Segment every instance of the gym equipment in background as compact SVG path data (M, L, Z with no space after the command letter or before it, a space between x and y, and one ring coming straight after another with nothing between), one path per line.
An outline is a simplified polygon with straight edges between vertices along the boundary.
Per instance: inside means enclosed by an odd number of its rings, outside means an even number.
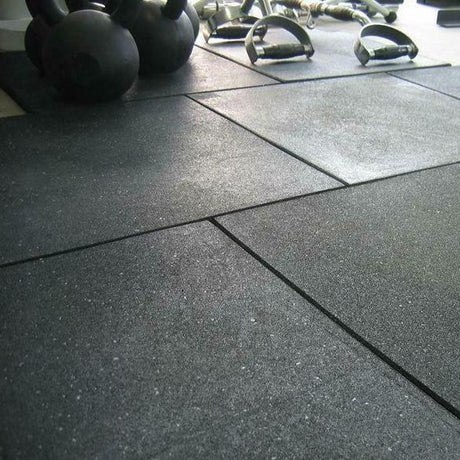
M382 6L374 0L361 0L361 8L356 4L337 4L338 0L329 0L312 2L307 0L258 0L258 8L254 6L257 0L244 0L240 3L208 3L204 0L198 0L195 5L198 13L206 20L203 26L203 36L207 42L212 38L227 39L245 39L246 50L252 63L259 59L284 59L305 55L308 59L314 52L305 27L310 28L315 27L314 17L325 15L343 21L357 21L362 27L354 46L354 52L361 64L365 65L372 60L388 60L406 56L412 59L416 57L418 49L414 42L405 34L394 27L385 24L373 23L365 11L372 15L380 13L388 23L396 19L395 11ZM273 25L286 30L297 39L299 43L256 45L255 38L263 40L268 25ZM369 36L374 39L372 45Z
M355 21L363 26L355 42L354 49L355 54L362 65L366 65L370 60L389 60L407 56L411 59L415 58L418 53L418 49L414 42L405 34L397 28L384 24L373 23L367 15L360 11L344 6L336 5L330 5L325 2L307 3L301 0L290 0L296 3L300 4L302 8L309 8L312 15L325 15L337 19L347 21ZM393 43L374 46L370 46L368 41L364 40L367 37L382 38Z
M386 22L390 24L394 22L397 18L397 14L395 10L389 8L381 4L375 0L362 0L358 3L341 3L340 0L325 0L323 1L329 5L349 6L348 7L353 9L357 9L365 13L368 17L372 17L378 13L384 18Z
M438 11L436 23L441 26L446 27L460 27L460 8L453 8L449 9L442 9Z

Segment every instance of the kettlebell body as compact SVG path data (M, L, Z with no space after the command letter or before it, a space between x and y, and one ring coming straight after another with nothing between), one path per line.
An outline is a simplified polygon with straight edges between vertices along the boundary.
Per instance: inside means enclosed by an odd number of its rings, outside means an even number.
M95 101L112 99L126 92L135 80L138 71L139 57L136 45L129 31L111 19L109 15L99 11L81 10L70 14L54 28L45 45L43 53L43 61L47 75L55 87L72 98Z
M43 17L40 7L42 3L35 0L26 0L26 4L33 19L32 20L27 27L24 39L24 44L27 55L33 64L43 73L44 69L42 59L42 50L51 30L51 26ZM67 0L66 4L70 11L83 8L90 9L101 10L103 9L103 5L86 0ZM58 13L64 17L64 11L57 9ZM55 14L52 19L55 19Z
M200 20L197 12L195 8L190 2L191 1L187 1L186 5L184 10L191 22L193 28L194 34L195 39L196 39L199 33L200 29Z
M26 30L24 40L24 44L27 55L31 61L40 71L42 73L44 72L42 58L42 52L44 44L50 33L51 28L40 14L37 14L29 24Z
M42 10L48 23L55 24L43 48L43 63L46 74L55 87L70 98L88 101L110 100L117 97L127 91L136 78L139 66L139 54L134 40L127 28L139 11L141 0L121 0L116 10L110 15L103 12L87 9L73 12L67 15L60 10L55 0L42 0Z
M190 0L188 0L185 5L184 11L191 21L194 32L194 36L196 40L199 33L200 27L200 20L195 8ZM110 14L114 11L118 4L120 0L105 0L105 11ZM89 1L87 0L66 0L69 1Z
M183 10L185 6L185 0L170 0L166 3L161 0L143 1L138 15L130 29L138 47L140 58L140 65L139 74L150 75L158 73L167 73L175 71L187 61L192 52L195 38L193 28L190 20Z

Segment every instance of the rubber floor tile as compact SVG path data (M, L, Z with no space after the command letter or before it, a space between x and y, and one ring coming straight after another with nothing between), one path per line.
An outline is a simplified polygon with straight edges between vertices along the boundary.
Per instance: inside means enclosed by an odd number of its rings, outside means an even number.
M261 257L329 311L452 405L460 408L460 366L458 325L460 321L460 239L460 165L454 165L305 198L219 218L220 223Z
M209 223L181 227L2 269L0 323L2 328L0 366L0 437L5 458L265 458L453 458L460 448L458 421L338 329L315 309Z
M306 80L382 72L391 70L421 68L441 65L442 62L418 55L412 62L406 57L390 61L372 61L366 66L361 65L354 53L353 48L359 29L343 31L328 25L324 31L319 28L308 31L315 52L309 60L305 56L286 60L267 60L259 59L255 64L251 64L243 42L239 41L230 42L212 39L207 44L201 36L198 40L197 45L231 59L253 69L283 81ZM296 40L288 33L282 30L272 30L265 37L266 44L290 43ZM262 46L255 40L256 47Z
M147 78L141 77L121 99L125 101L184 94L191 92L228 89L276 83L276 81L216 55L195 47L188 63L174 73ZM28 112L47 112L59 109L76 107L73 103L66 101L52 86L46 78L42 77L24 52L0 53L0 85Z
M300 83L193 96L198 100L255 132L349 183L359 182L454 162L460 160L460 105L457 100L391 76L379 74L349 78Z
M413 72L392 72L393 75L400 77L404 79L431 89L438 91L456 98L460 100L460 66L455 66L449 67L418 70Z
M58 114L34 115L4 119L0 123L1 150L0 155L0 182L2 190L0 201L0 255L0 261L4 263L184 222L269 201L339 186L338 182L286 154L239 127L185 97L176 97L145 101L102 109L62 111Z

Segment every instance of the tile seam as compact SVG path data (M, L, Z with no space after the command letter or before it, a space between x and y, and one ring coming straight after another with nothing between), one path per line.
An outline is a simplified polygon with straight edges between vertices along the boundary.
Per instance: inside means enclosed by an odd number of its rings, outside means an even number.
M303 163L323 174L346 186L351 185L343 179L326 170L307 160L303 158L291 151L271 140L254 131L248 127L240 123L226 115L211 107L197 100L190 96L184 96L203 107L211 111L217 115L223 118L237 126L252 134L261 140L269 144L282 152Z
M427 385L409 372L365 338L349 326L338 317L328 310L307 293L265 260L215 219L210 217L209 222L211 223L248 254L256 260L290 288L306 300L341 329L396 372L403 377L456 418L460 420L460 410L438 394Z
M145 235L161 231L197 223L225 216L278 204L336 191L341 190L345 190L393 179L403 176L415 174L426 171L429 171L460 164L460 160L456 162L442 165L438 165L420 170L403 173L396 175L353 184L347 186L341 185L334 187L298 195L281 198L279 199L222 212L187 221L182 221L178 223L162 227L155 228L136 233L132 233L118 237L61 250L21 259L5 262L0 264L0 269L48 258L88 249L95 247Z
M274 80L280 83L284 83L284 80L264 72L256 68L251 67L235 59L228 56L223 55L213 50L202 45L195 44L195 46L216 56L220 57L240 66L264 76Z
M444 92L442 91L411 80L410 80L399 75L396 75L390 72L388 72L388 76L389 74L390 76L412 84L434 92L451 98L455 100L460 100L460 97L455 96Z

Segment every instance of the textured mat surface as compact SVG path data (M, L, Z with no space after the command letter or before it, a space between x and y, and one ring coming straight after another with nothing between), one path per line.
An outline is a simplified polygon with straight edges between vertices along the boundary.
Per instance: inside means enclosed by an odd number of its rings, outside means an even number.
M6 458L225 458L233 457L324 458L453 458L459 450L458 424L450 415L368 353L209 223L200 223L2 269L0 321L2 325L0 367L0 437Z
M283 81L300 80L305 80L341 76L356 75L402 69L409 69L441 65L442 61L438 61L418 55L412 62L407 57L392 61L374 61L363 67L355 56L353 50L354 43L359 32L359 26L355 26L355 30L341 30L337 24L331 24L325 23L321 31L320 26L308 32L315 51L314 55L308 61L305 57L286 60L258 60L253 66L250 62L243 42L226 42L218 40L210 41L207 45L202 37L198 39L197 44L263 73ZM266 35L265 41L271 43L288 43L294 41L293 37L283 30L274 30Z
M460 372L458 325L460 321L460 244L458 236L460 225L460 165L455 165L319 195L218 218L222 224L270 264L294 282L323 306L428 386L458 408L460 404L459 382Z
M456 98L460 100L460 66L453 66L453 67L425 69L409 72L404 71L391 73L395 75L409 81L446 94Z
M180 95L194 92L253 86L275 83L277 82L262 75L230 61L203 50L199 47L195 47L189 62L179 70L171 74L139 79L122 99L126 101L152 98L162 96ZM64 100L46 79L40 76L38 71L29 60L26 54L21 52L13 53L0 53L0 86L7 90L26 111L33 112L45 112L65 108L76 106Z
M349 183L354 183L453 162L460 160L460 103L452 98L388 75L368 75L358 77L291 84L193 96L198 100L255 132Z
M185 97L175 97L95 109L64 111L51 115L33 115L4 119L0 123L1 150L0 155L0 182L2 189L0 201L0 251L2 263L101 241L151 229L172 225L239 208L342 185Z

